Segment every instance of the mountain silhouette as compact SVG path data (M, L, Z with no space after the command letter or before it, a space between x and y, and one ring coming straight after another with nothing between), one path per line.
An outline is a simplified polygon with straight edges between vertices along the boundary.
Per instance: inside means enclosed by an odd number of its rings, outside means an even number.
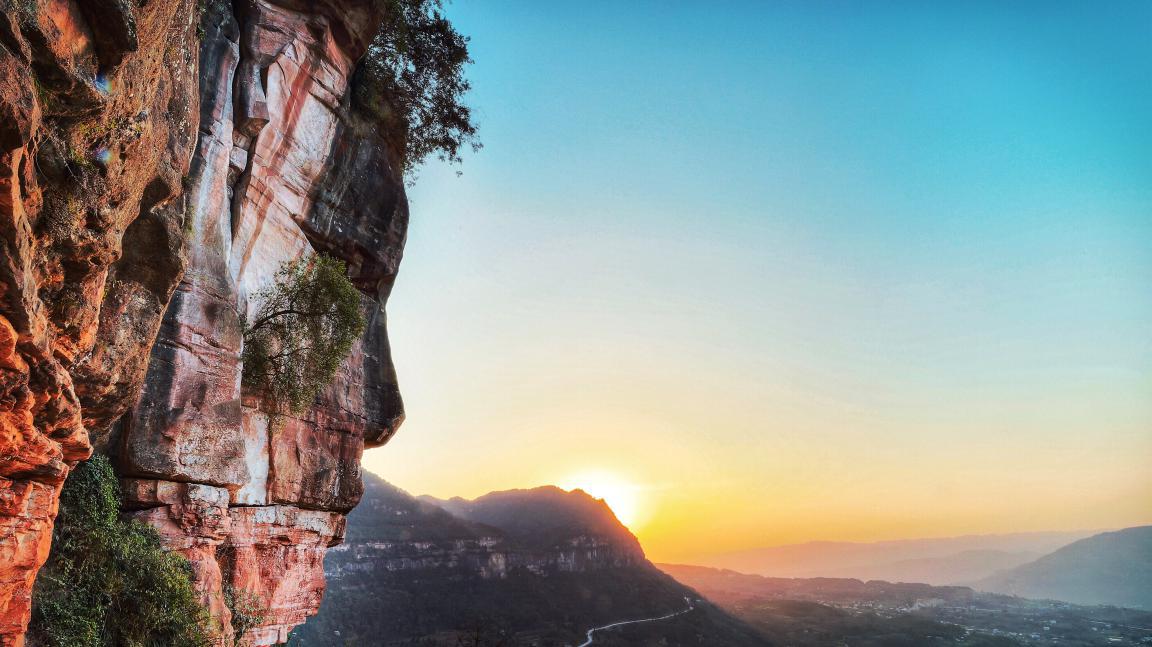
M1152 610L1152 526L1141 526L1096 535L1073 543L1027 564L997 574L977 582L974 587L988 591L1006 593L1025 597L1054 599L1081 604L1102 604Z
M332 548L324 561L328 587L319 613L293 634L291 645L305 647L348 645L576 645L585 641L588 630L630 620L664 618L596 632L595 647L619 645L757 647L770 641L650 564L635 536L618 521L608 504L579 490L568 492L552 486L490 493L474 500L415 497L367 472L363 502L349 515L346 544Z

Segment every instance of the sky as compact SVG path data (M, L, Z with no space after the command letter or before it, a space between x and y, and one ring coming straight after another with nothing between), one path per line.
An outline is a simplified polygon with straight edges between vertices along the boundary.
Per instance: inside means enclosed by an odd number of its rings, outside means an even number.
M485 148L458 168L429 163L410 190L411 222L405 257L387 312L408 419L390 445L366 453L365 467L412 493L474 497L492 490L552 484L585 488L619 507L653 560L691 561L713 553L812 540L860 541L1021 531L1124 527L1152 521L1152 52L1152 4L1144 2L612 2L574 3L455 0L446 13L471 40L471 96Z

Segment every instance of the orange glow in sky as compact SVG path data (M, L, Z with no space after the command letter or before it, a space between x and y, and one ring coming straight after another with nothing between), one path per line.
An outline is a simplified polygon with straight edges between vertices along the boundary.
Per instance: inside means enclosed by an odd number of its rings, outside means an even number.
M470 40L472 93L485 147L461 168L430 163L410 192L411 216L404 261L387 306L388 331L408 418L389 445L365 453L363 466L408 491L445 498L550 484L582 488L607 500L655 560L687 562L712 553L815 540L852 541L1135 526L1150 521L1152 434L1152 145L1149 23L1081 2L1044 12L1044 21L1008 2L1000 10L966 3L877 3L870 9L843 11L833 3L749 3L740 11L717 11L708 3L668 3L655 12L641 3L609 3L592 13L579 3L460 3L451 4L451 19Z
M576 474L568 478L560 480L556 485L566 490L580 489L597 499L603 499L614 512L618 520L635 533L650 519L650 510L645 508L646 503L642 487L624 480L615 474L603 471L588 471Z

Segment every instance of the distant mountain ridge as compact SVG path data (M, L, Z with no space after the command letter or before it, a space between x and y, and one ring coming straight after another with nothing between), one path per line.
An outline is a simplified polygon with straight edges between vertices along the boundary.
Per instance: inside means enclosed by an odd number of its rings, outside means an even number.
M637 539L617 519L605 502L578 490L568 492L552 486L492 493L474 500L416 497L366 472L364 501L348 515L347 542L330 550L324 566L329 586L319 614L295 632L291 644L306 647L341 645L471 645L538 646L579 644L588 629L624 620L661 617L682 610L698 595L649 563ZM753 630L707 602L697 602L692 610L662 622L643 623L597 635L595 645L760 647L769 643Z
M364 500L350 515L345 545L333 548L337 555L326 563L325 572L330 578L338 578L348 570L363 571L374 569L405 570L444 567L462 569L481 577L503 578L519 568L541 573L553 571L575 572L645 563L644 554L637 539L621 525L607 505L581 491L568 492L552 486L493 493L471 501L458 498L445 501L426 496L417 498L377 477L366 475Z
M955 586L937 586L921 583L897 583L875 580L865 582L858 579L844 578L777 578L746 574L733 571L692 565L658 564L658 568L689 586L706 594L715 601L723 603L747 597L801 601L833 602L846 604L859 602L897 604L911 607L919 600L935 599L954 604L969 603L976 592L969 587Z
M479 536L503 536L502 532L496 528L474 523L455 516L433 503L420 500L401 489L383 480L366 474L364 480L365 492L361 502L350 514L346 535L346 543L351 544L367 541L391 540L396 541L427 541L461 539Z
M457 497L447 500L441 500L426 496L418 498L425 503L433 503L460 519L501 529L507 537L525 547L546 548L557 545L574 536L594 536L611 542L613 546L635 553L636 558L644 559L644 552L635 536L621 524L605 501L593 498L582 490L566 491L554 486L544 486L530 489L519 489L489 493L474 500L468 500Z
M912 582L942 585L970 583L1002 570L1025 564L1070 543L1092 535L1099 531L1073 531L980 535L902 540L867 543L821 541L762 548L717 555L700 560L701 565L774 577L804 578L823 577Z
M1024 564L1043 555L1038 551L1017 551L986 549L975 549L962 551L941 557L929 557L901 560L860 569L861 578L868 580L885 579L898 582L920 582L940 586L970 583L975 578L979 578L990 572L996 572Z
M841 578L773 578L699 566L661 564L660 568L760 631L771 642L792 647L826 647L831 644L857 647L1040 647L1056 644L1090 647L1147 644L1152 620L1152 612L1111 606L1081 606L1062 601L1034 600L997 593L980 592L964 586L935 586L919 583L897 583Z
M1027 597L1055 599L1080 604L1102 604L1152 610L1152 526L1140 526L1117 531L1101 533L1075 542L1031 562L983 579L974 585L979 589Z

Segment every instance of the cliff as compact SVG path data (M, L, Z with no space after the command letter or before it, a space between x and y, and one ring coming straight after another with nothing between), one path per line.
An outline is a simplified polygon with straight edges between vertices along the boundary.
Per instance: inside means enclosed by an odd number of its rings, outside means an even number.
M127 513L156 527L166 546L189 557L196 582L225 637L231 630L222 592L227 585L252 592L269 617L248 636L257 646L283 641L292 627L317 610L324 587L322 566L325 550L343 539L345 516L362 495L359 460L364 448L385 443L404 419L387 341L384 307L402 255L408 212L399 156L350 97L353 74L381 22L379 3L363 0L151 0L8 0L0 26L0 512L0 645L22 645L34 575L47 556L60 487L71 466L95 450L112 455L123 485ZM368 317L368 328L333 382L303 414L272 410L255 394L241 391L242 316L254 313L260 293L283 262L317 250L345 260Z

